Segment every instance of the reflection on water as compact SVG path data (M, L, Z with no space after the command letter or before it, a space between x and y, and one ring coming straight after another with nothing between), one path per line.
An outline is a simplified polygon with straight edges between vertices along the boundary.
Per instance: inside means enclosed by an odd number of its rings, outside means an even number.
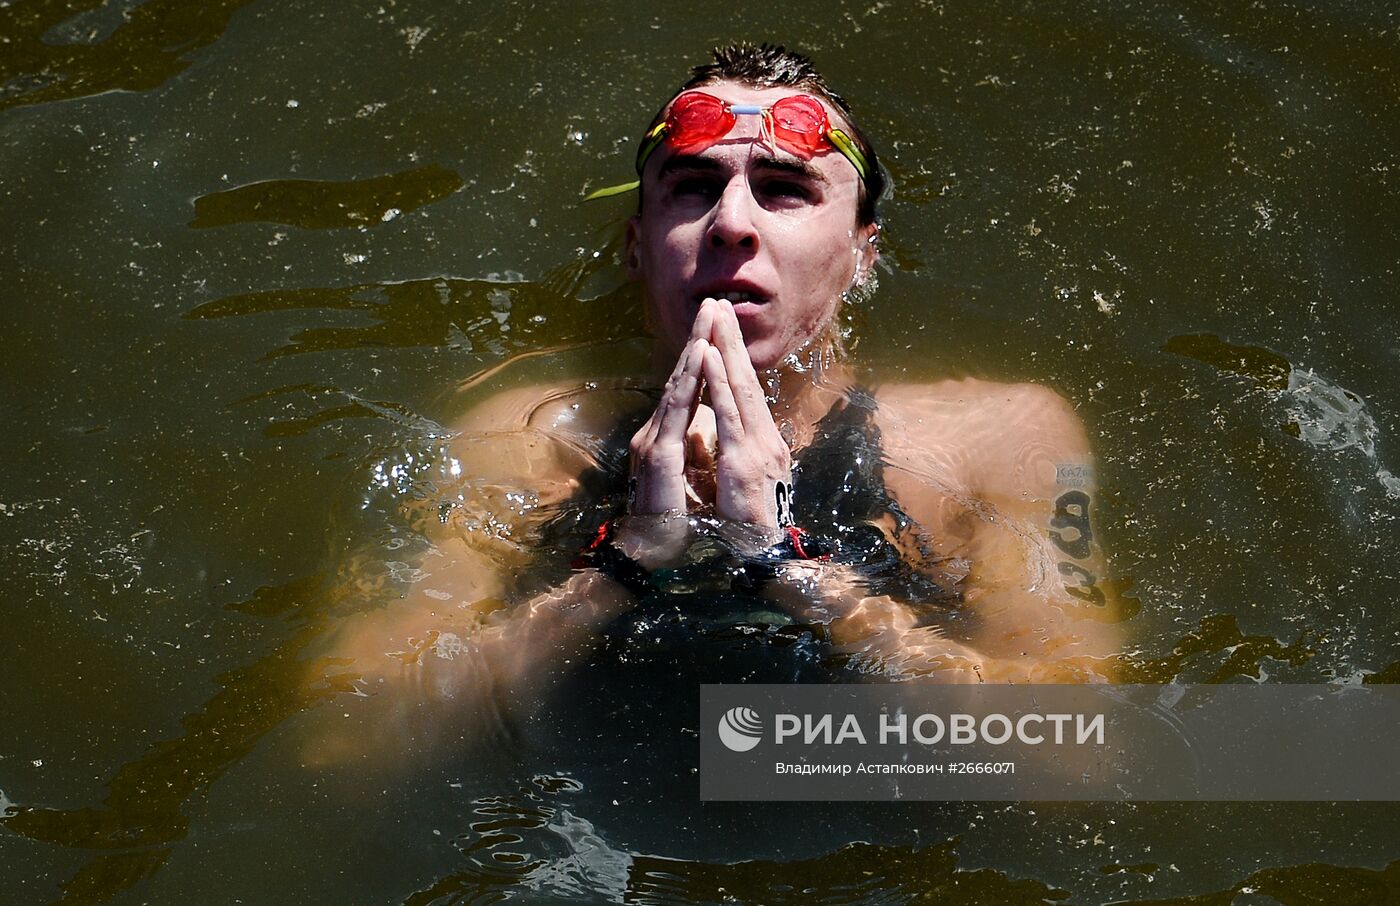
M1258 347L1231 344L1211 334L1174 336L1163 347L1164 351L1192 358L1213 366L1221 371L1250 378L1264 388L1279 391L1287 387L1291 366L1287 359L1269 350Z
M183 316L197 321L280 312L349 311L374 321L368 325L309 328L296 332L287 345L268 351L264 358L367 347L437 346L465 354L484 354L503 357L513 352L537 347L542 336L558 340L605 340L635 335L638 322L615 318L561 332L549 323L563 305L577 304L570 292L577 287L577 265L561 268L553 279L537 283L505 278L477 280L438 278L387 284L371 284L264 291L229 296L198 305Z
M88 96L111 90L142 91L154 89L190 66L192 53L220 38L232 15L251 0L217 0L195 4L172 0L151 0L135 3L117 3L104 0L33 0L0 6L0 33L5 36L4 53L0 55L0 109Z
M789 861L754 860L730 863L696 861L616 850L597 834L591 823L569 812L567 793L578 791L577 784L555 778L535 778L537 783L554 783L562 797L531 791L520 797L490 797L473 803L477 820L453 841L467 865L404 900L405 906L485 903L511 891L558 900L660 904L711 903L800 904L890 904L914 902L1042 904L1063 900L1067 893L1032 880L1016 879L994 870L961 868L955 840L931 847L903 847L854 843L813 859Z
M341 182L305 180L277 180L257 183L205 195L195 199L195 219L189 224L193 228L209 228L241 223L270 222L310 229L328 229L354 227L372 227L447 197L462 188L464 182L456 173L439 166L427 166L408 171L361 180Z

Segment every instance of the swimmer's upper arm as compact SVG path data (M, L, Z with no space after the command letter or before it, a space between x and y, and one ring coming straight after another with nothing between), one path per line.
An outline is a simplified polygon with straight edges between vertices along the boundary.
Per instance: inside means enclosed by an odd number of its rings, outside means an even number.
M1004 388L990 410L1005 428L1001 440L985 453L974 479L975 493L1007 519L985 527L976 550L973 579L986 589L985 600L973 604L984 611L984 642L1004 652L1073 650L1091 656L1109 656L1121 647L1120 635L1113 625L1120 619L1119 601L1107 579L1106 561L1094 524L1099 502L1093 458L1085 425L1068 401L1050 389L1030 384Z
M431 492L403 501L404 516L428 544L412 561L412 578L379 606L340 624L327 644L344 671L372 688L418 676L420 663L439 638L459 639L491 651L509 652L513 643L568 627L554 616L572 614L571 601L587 592L589 601L600 601L596 575L592 584L574 575L563 589L543 595L534 603L552 605L510 609L505 606L513 578L528 570L537 552L536 530L552 508L576 493L586 457L566 431L555 431L548 407L558 398L551 387L520 387L485 398L457 419L433 478ZM482 632L496 624L512 627L506 643L483 637Z
M968 565L961 586L966 641L985 657L980 676L989 679L988 665L997 664L1000 676L1048 676L1041 666L1081 658L1107 658L1121 649L1118 614L1092 520L1097 504L1093 459L1085 424L1067 400L1045 386L964 379L924 387L892 388L884 394L902 438L898 458L911 475L932 475L932 481L900 489L900 500L914 518L923 518L936 543ZM968 505L968 518L939 523L939 501L953 495ZM918 633L905 633L906 640L918 640Z
M1009 385L988 402L987 415L1001 428L975 459L976 465L969 482L974 494L1008 515L1046 523L1048 508L1070 486L1094 490L1093 457L1084 423L1066 399L1046 387L1030 384Z

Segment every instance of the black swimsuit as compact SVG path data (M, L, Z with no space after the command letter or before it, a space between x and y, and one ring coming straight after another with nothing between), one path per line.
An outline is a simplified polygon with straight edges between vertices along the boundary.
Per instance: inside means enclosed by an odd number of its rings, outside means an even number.
M948 610L957 604L958 592L950 583L941 583L909 565L910 558L931 566L935 561L931 540L889 494L884 479L885 462L876 417L877 404L872 394L857 387L819 421L813 441L797 454L794 470L794 512L797 523L810 532L838 539L840 550L835 559L854 568L868 585L871 595L888 595L914 605Z
M830 682L849 667L844 656L833 656L823 626L797 624L768 599L729 580L735 560L721 545L701 542L688 553L702 561L675 570L675 578L662 579L601 631L602 647L591 657L595 664L627 665L629 683L644 675L663 685L683 675L709 682ZM920 619L938 623L958 608L959 592L955 580L937 581L938 566L930 540L886 490L876 399L867 390L855 389L816 424L812 442L794 453L792 509L796 524L813 535L838 543L834 561L850 566L872 595L888 595L911 606ZM650 395L635 419L624 419L614 434L595 447L599 464L581 477L579 489L544 526L540 542L544 551L577 552L594 539L598 527L625 507L628 469L627 441L656 403ZM569 556L549 556L521 575L511 597L521 601L564 580Z
M885 463L876 419L877 405L872 393L857 387L817 422L811 443L794 453L792 508L795 523L808 533L836 543L835 561L850 566L873 595L890 595L926 614L956 609L959 596L954 580L936 581L929 573L937 573L931 540L888 492L884 478ZM625 440L637 426L628 423L602 446L611 453L581 479L580 489L546 531L545 544L576 550L589 541L598 526L624 508L628 465ZM648 595L638 606L651 611L650 605L679 606L691 614L731 620L760 608L767 617L783 619L769 610L771 603L726 583L680 581ZM704 566L685 569L692 576L705 574ZM550 583L540 572L534 580ZM922 571L910 562L926 566Z

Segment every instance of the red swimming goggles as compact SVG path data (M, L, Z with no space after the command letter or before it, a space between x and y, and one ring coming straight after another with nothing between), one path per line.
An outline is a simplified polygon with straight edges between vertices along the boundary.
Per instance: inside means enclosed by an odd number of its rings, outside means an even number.
M815 97L800 94L783 98L768 106L733 104L704 92L692 90L683 93L674 100L665 119L647 132L638 150L635 169L640 176L649 157L664 143L680 152L696 152L708 148L730 133L740 115L761 116L761 132L764 139L802 159L808 159L826 145L833 147L850 161L862 179L868 183L871 168L867 159L846 132L832 128L826 110ZM621 194L638 187L639 180L630 183L598 190L587 196L585 200Z

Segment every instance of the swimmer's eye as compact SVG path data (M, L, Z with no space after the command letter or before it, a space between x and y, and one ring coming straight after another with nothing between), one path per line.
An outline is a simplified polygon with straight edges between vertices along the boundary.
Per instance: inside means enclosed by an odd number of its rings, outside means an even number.
M671 194L677 197L696 197L708 199L717 198L721 192L721 186L715 179L704 177L685 177L676 181L672 187Z
M811 189L806 185L800 182L788 179L771 179L763 182L759 188L762 193L769 197L788 200L805 201L812 197Z

